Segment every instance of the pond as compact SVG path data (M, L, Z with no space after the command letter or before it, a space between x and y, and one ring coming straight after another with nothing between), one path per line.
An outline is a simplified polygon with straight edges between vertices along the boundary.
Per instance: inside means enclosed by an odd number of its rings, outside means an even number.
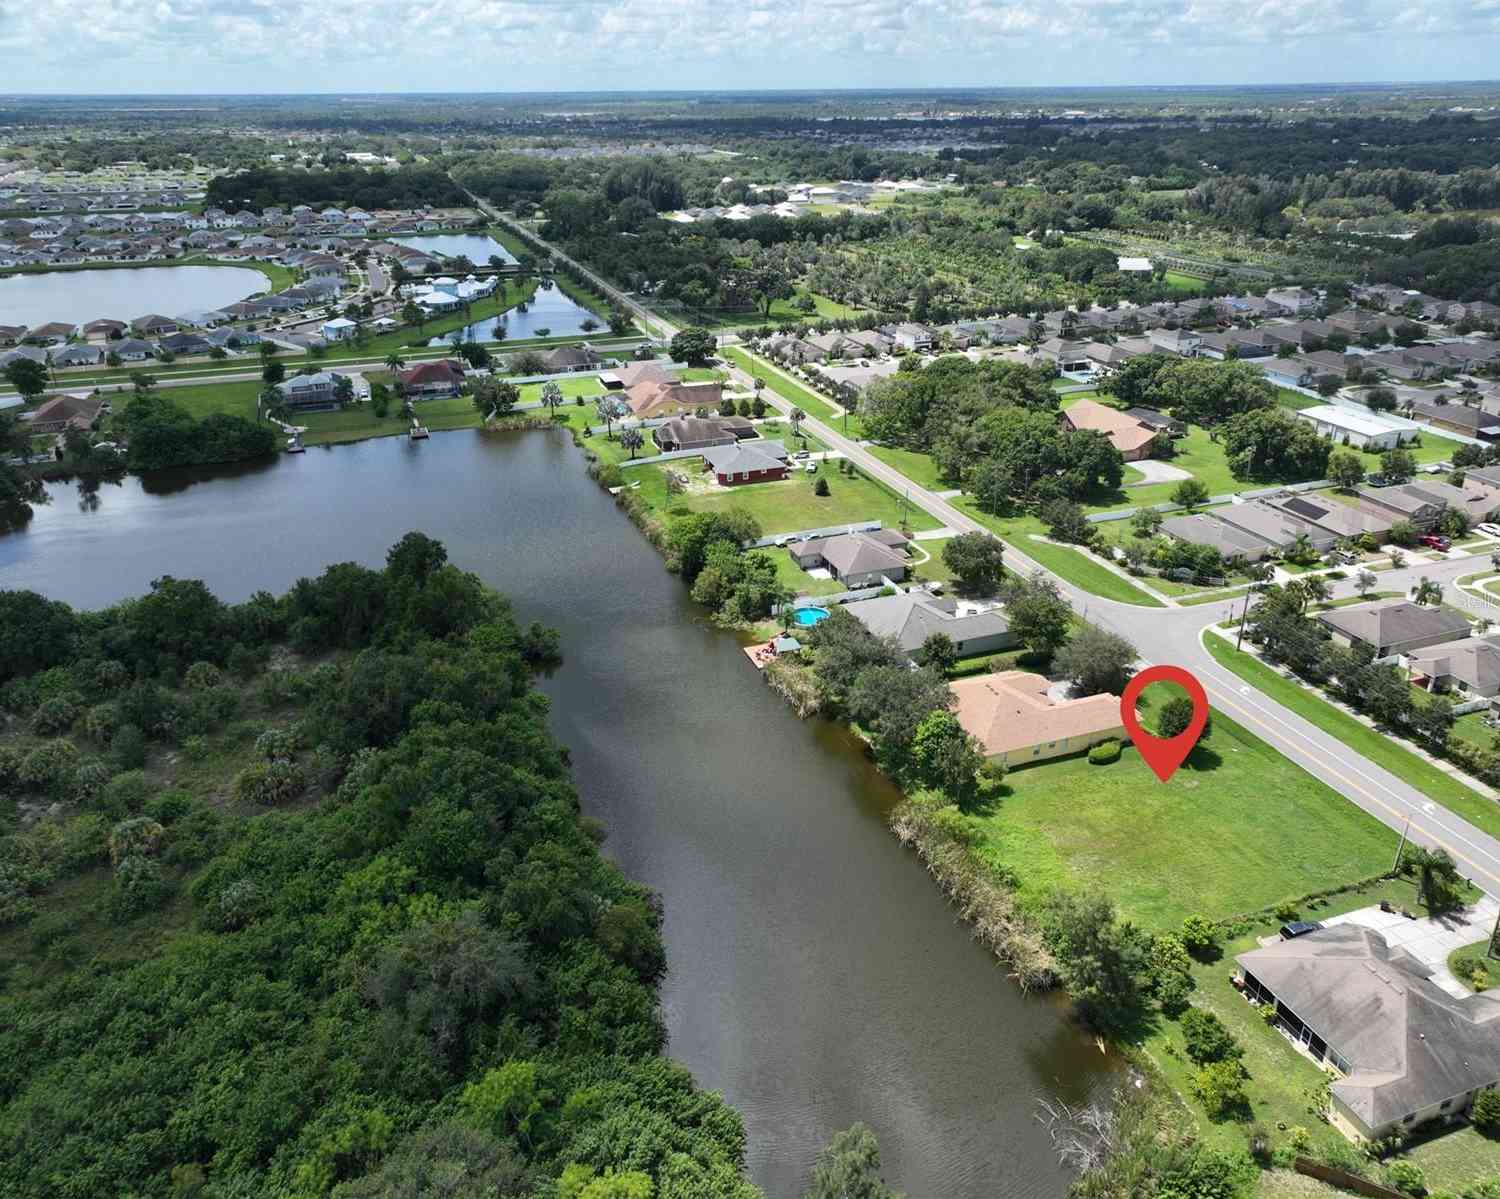
M603 491L583 475L579 452L560 431L496 435L458 430L413 445L404 438L373 440L216 473L187 472L105 486L94 503L62 483L24 532L0 537L0 587L29 588L87 607L139 594L159 575L202 579L227 600L242 600L261 587L278 592L336 560L378 565L390 545L411 528L443 540L453 560L510 596L522 621L538 619L561 630L565 664L546 684L556 734L569 749L584 810L607 829L606 850L628 874L661 892L669 970L661 991L671 1054L744 1114L750 1172L771 1199L798 1197L815 1156L835 1131L862 1119L879 1134L888 1180L920 1199L1062 1199L1069 1181L1034 1115L1039 1095L1079 1099L1113 1079L1111 1063L1067 1021L1058 1002L1022 996L996 961L974 942L916 858L898 845L884 821L898 795L843 726L798 719L747 663L736 635L706 624L682 585Z
M153 313L173 317L191 312L218 308L270 290L268 277L256 268L191 265L153 267L90 269L18 274L0 278L0 323L32 327L54 321L82 324L102 317L128 321Z
M516 259L503 244L484 234L432 234L416 236L401 236L389 238L393 242L409 246L427 253L448 257L466 257L476 265L486 265L492 256L496 256L506 263L516 263Z
M527 312L512 309L500 315L471 324L456 332L460 339L474 341L494 341L497 328L504 328L503 341L513 341L546 336L556 337L583 334L591 331L583 327L584 322L590 321L595 329L607 333L607 322L575 302L551 281L543 280L527 305ZM452 343L455 333L430 339L428 346L439 346Z

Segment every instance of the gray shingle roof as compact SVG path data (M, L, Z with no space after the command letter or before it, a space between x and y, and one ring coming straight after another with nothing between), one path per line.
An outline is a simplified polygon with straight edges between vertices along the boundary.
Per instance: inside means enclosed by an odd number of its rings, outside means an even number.
M1348 637L1362 641L1373 647L1397 646L1426 638L1446 636L1455 639L1467 636L1471 628L1466 618L1448 609L1422 606L1403 599L1387 599L1318 613L1317 620Z
M914 593L863 600L849 605L846 610L861 621L875 636L895 638L908 654L917 651L932 633L942 632L959 642L1008 634L1010 626L1003 612L996 610L964 616L956 616L954 600L940 600Z
M1421 1109L1500 1080L1500 1001L1480 995L1461 1000L1451 997L1427 979L1428 970L1401 950L1391 950L1379 932L1343 923L1242 954L1236 960L1349 1063L1349 1075L1333 1084L1332 1092L1370 1128L1382 1126Z

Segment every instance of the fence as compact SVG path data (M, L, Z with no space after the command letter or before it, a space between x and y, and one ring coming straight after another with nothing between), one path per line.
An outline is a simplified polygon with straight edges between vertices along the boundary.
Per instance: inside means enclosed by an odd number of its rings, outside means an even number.
M1410 1199L1402 1192L1379 1184L1352 1173L1325 1165L1300 1156L1294 1159L1294 1168L1299 1173L1373 1199Z
M791 542L827 536L834 536L847 533L877 531L883 527L881 521L874 520L815 529L811 529L765 537L749 544L744 548L753 549L774 546L783 546Z

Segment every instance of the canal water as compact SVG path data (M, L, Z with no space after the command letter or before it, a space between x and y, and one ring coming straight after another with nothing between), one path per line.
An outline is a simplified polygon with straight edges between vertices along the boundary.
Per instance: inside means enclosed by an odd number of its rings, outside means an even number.
M496 327L504 329L504 340L512 341L536 337L578 335L588 332L583 327L584 321L591 321L594 328L608 333L603 320L575 302L553 283L543 279L523 312L514 308L498 316L470 324L457 332L462 340L483 341L494 340ZM428 345L437 346L451 343L454 333L431 339Z
M514 264L517 260L503 244L485 234L433 234L427 235L399 236L390 238L392 242L410 246L427 253L450 257L464 256L477 266L487 265L491 257L498 257L505 263Z
M271 290L266 275L252 268L213 266L166 266L155 267L73 270L11 275L0 279L0 323L31 327L52 322L82 324L102 317L128 321L153 313L173 317L192 312L213 309Z
M707 626L659 557L582 470L577 449L558 431L495 435L459 430L416 444L393 438L284 456L264 466L106 485L94 500L61 483L25 531L0 538L0 587L29 588L87 607L141 593L160 574L201 578L228 600L286 586L340 559L376 565L400 534L417 528L446 542L452 560L511 596L522 619L540 619L561 630L566 664L547 682L556 734L569 746L584 809L607 827L606 849L628 873L663 894L669 971L662 990L672 1054L745 1115L750 1173L772 1199L797 1197L818 1150L836 1130L862 1119L878 1132L890 1181L916 1199L1061 1199L1068 1185L1034 1116L1039 1095L1079 1098L1110 1079L1110 1065L1049 1000L1023 997L992 958L971 940L915 857L899 847L883 821L897 795L841 727L797 718L755 675L733 635Z

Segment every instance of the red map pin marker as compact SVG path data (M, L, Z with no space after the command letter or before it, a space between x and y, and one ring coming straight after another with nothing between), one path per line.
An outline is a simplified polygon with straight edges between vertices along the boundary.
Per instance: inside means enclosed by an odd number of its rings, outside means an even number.
M1133 744L1143 759L1161 781L1168 781L1192 750L1205 726L1209 715L1209 706L1204 688L1193 675L1183 668L1167 665L1156 665L1139 672L1128 683L1121 698L1121 718ZM1154 736L1143 729L1136 714L1136 702L1144 688L1154 682L1173 682L1186 690L1194 705L1193 716L1187 729L1175 737L1165 738Z

